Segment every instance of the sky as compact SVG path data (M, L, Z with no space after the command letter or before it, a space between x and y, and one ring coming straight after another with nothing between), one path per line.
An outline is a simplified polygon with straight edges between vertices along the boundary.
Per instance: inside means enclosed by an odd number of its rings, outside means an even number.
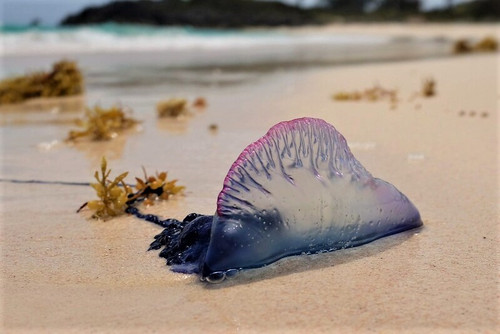
M2 25L25 25L30 23L36 18L40 19L42 25L57 25L63 18L69 14L76 13L85 7L92 5L100 5L111 1L109 0L0 0L0 21ZM423 5L425 9L433 8L443 6L447 3L447 0L423 0ZM322 0L280 0L283 2L295 5L300 2L307 6L313 6Z

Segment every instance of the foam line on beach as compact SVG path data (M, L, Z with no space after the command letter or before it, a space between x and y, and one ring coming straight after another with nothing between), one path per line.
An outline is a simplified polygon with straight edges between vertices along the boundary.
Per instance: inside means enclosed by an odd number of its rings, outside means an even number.
M192 29L177 27L147 27L124 25L108 25L73 27L56 27L48 29L31 28L12 30L0 30L4 48L4 55L20 55L43 54L74 53L159 51L199 51L210 50L215 51L277 47L306 47L328 45L377 45L389 43L391 39L387 37L364 34L297 34L275 31L225 30L203 29Z

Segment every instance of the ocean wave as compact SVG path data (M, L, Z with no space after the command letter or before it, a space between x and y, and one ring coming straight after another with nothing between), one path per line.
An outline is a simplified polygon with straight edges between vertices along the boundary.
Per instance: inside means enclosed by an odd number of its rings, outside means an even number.
M379 36L357 35L344 35L321 33L314 33L302 34L280 30L229 30L199 29L184 27L159 27L113 24L74 27L0 27L0 37L4 56L16 55L69 54L119 52L164 51L229 50L251 48L298 47L307 46L338 45L365 45L380 44L388 42L388 38Z

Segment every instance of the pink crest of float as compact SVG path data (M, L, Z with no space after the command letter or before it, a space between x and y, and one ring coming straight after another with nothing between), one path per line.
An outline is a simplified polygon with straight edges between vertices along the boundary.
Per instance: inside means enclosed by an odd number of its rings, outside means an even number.
M306 117L302 118L295 119L288 121L283 121L270 128L266 134L256 141L248 145L240 154L236 160L231 166L224 180L222 189L218 196L217 203L217 213L219 216L223 215L222 210L224 207L225 198L230 190L237 174L241 173L241 168L245 168L245 164L247 164L251 155L264 148L273 148L277 140L283 139L281 135L295 132L302 128L310 127L313 132L321 131L327 133L330 140L331 138L343 149L343 160L353 160L359 172L369 174L357 161L352 154L344 137L332 125L321 119Z

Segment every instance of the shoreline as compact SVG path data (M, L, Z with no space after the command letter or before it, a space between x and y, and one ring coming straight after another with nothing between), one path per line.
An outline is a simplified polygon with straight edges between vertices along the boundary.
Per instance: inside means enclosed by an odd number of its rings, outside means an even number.
M397 37L404 35L410 35L416 37L429 37L436 38L437 35L451 39L460 38L481 38L489 34L500 34L500 24L491 22L489 23L472 23L462 22L458 23L454 22L444 23L420 22L413 23L399 22L392 22L380 23L376 22L370 23L347 22L341 23L327 24L323 26L307 26L291 28L290 29L300 33L301 32L307 33L313 31L326 33L345 32L369 34ZM289 27L282 30L289 30Z
M418 59L447 56L452 53L453 42L461 37L475 40L490 36L500 39L500 24L469 25L457 24L443 25L439 24L427 26L418 24L409 25L399 24L337 24L321 27L275 28L270 30L256 29L242 30L234 36L236 45L227 44L226 37L197 37L185 46L172 36L159 36L158 40L140 48L136 45L112 46L118 42L112 39L105 44L92 46L92 39L72 42L64 47L66 38L52 46L47 54L40 54L39 49L34 55L25 50L19 49L19 41L11 41L4 46L9 51L1 56L4 70L3 77L16 73L21 74L23 70L36 71L62 58L74 59L83 65L86 69L97 73L118 67L130 65L137 66L153 65L174 69L193 69L209 67L221 68L267 66L273 67L288 66L329 66L352 62L361 63L377 61L392 61L400 59ZM372 42L349 42L349 35L353 38L372 38ZM344 36L345 41L335 41L336 36ZM245 36L246 32L255 32L255 37ZM28 40L22 43L29 45L38 41ZM212 47L213 43L219 43L220 46Z

